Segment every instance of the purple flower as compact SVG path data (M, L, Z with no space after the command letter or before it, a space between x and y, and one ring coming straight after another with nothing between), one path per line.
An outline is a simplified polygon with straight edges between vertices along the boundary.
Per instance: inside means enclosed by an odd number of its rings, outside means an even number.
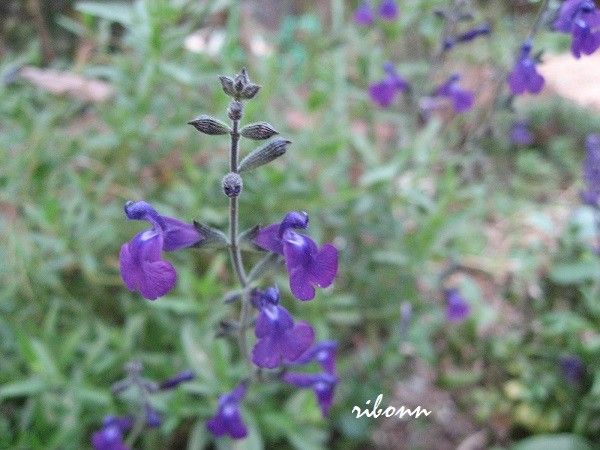
M270 287L264 291L254 290L252 296L252 302L260 311L256 323L255 332L257 340L252 352L252 360L258 367L271 368L279 367L283 363L291 363L298 359L312 344L314 340L314 331L307 322L299 322L295 324L291 316L287 310L279 305L279 292L277 287Z
M382 0L379 6L379 13L382 19L387 20L393 20L397 18L398 14L398 7L395 0Z
M583 164L583 177L586 184L586 188L581 194L581 198L584 204L598 208L599 207L600 193L600 134L591 134L586 139L586 155Z
M153 407L147 402L144 405L146 420L146 425L150 428L157 428L161 426L162 420L160 413Z
M332 340L327 340L318 343L298 358L295 362L295 364L306 364L313 361L318 362L324 371L329 374L334 375L336 371L336 364L337 342Z
M576 356L571 355L562 356L559 360L559 365L563 376L569 383L574 384L580 384L582 381L585 374L586 368L581 359Z
M466 112L473 107L474 101L474 95L472 91L461 89L458 84L461 77L457 74L454 74L443 84L435 90L435 96L449 98L452 102L454 111L458 113Z
M363 26L368 26L374 23L374 14L369 2L367 1L362 1L354 13L354 20L358 25Z
M159 215L152 206L142 200L137 202L127 202L124 208L126 216L133 220L145 220L151 223L152 227L135 235L133 239L122 246L119 257L121 276L127 288L133 292L137 291L146 299L153 300L164 295L174 287L177 277L174 267L167 261L161 259L161 251L172 251L198 244L203 238L193 225L185 223L173 218Z
M453 322L458 322L462 321L467 318L470 312L470 306L463 297L460 293L458 289L453 288L451 289L446 289L444 293L446 304L446 316L448 321Z
M283 377L283 381L300 388L312 388L315 394L323 416L325 417L328 415L333 399L335 388L338 382L338 378L335 375L327 373L312 374L308 374L296 372L288 372Z
M239 409L239 404L246 394L246 388L244 384L240 384L234 390L229 393L222 395L219 399L217 411L213 417L208 420L206 424L207 428L214 436L219 437L226 434L235 439L240 439L246 437L248 433L246 426L243 421Z
M190 370L186 370L177 374L173 377L166 380L160 383L159 388L161 390L166 390L171 389L175 387L184 382L190 381L194 379L195 377L194 373Z
M512 126L510 130L510 139L513 144L519 146L527 146L533 144L534 137L529 128L527 123L523 121L516 121Z
M536 70L535 62L530 55L532 48L530 41L522 44L519 57L512 71L508 76L509 87L514 95L520 95L529 92L533 94L538 94L542 89L544 85L544 79Z
M123 434L133 427L133 419L129 417L105 416L103 423L103 427L97 432L93 433L91 442L94 449L97 450L129 450L129 447L126 446L123 440Z
M592 12L595 8L595 3L591 0L566 0L561 6L558 17L554 23L554 29L561 32L568 33L572 32L573 26L578 17L582 14Z
M589 55L593 54L600 46L600 11L596 10L590 13L582 14L574 23L572 29L572 37L571 50L575 58L580 58L582 54Z
M480 36L488 35L491 33L491 29L490 24L486 22L486 23L481 24L472 28L461 34L456 37L456 42L462 43L471 41L475 39Z
M406 80L403 79L397 72L394 66L391 62L386 62L384 65L384 70L388 76L380 81L373 83L369 86L369 93L372 101L382 107L389 107L393 101L396 93L406 91L409 86Z
M260 229L255 241L258 246L264 249L284 256L289 277L291 290L294 296L301 300L311 300L315 295L314 285L324 287L331 285L337 272L338 262L338 255L337 250L332 244L325 244L319 249L314 241L305 235L294 232L294 228L306 228L308 224L308 215L304 212L293 211L286 214L281 223L272 224Z

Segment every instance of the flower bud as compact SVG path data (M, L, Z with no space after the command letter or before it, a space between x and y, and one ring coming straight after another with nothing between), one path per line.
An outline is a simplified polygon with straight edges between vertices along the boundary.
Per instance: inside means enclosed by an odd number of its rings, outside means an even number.
M234 87L234 81L230 77L224 76L219 76L219 79L221 83L224 92L228 95L233 97L237 96L237 93Z
M240 94L240 97L244 99L251 99L257 94L261 87L261 86L251 83L246 86L243 89Z
M224 176L222 180L222 187L225 194L226 195L231 198L237 197L241 193L243 185L242 179L239 174L232 172Z
M230 104L228 111L228 117L232 120L240 120L242 116L243 108L243 107L242 103L236 100L233 100Z
M202 133L209 135L220 135L229 134L231 131L230 127L218 120L210 116L206 115L202 115L187 123L193 126Z
M239 95L250 82L247 72L245 68L243 68L240 73L235 76L234 81L234 88Z
M247 125L243 127L240 133L244 137L256 140L263 140L267 139L279 133L268 123L264 122L260 122Z
M239 170L240 172L257 168L274 160L285 153L291 141L284 139L275 139L267 144L254 150L242 160L239 166Z

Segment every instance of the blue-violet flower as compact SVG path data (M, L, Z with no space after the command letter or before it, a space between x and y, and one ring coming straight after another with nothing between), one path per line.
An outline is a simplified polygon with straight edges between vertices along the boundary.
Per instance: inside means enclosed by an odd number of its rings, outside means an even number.
M406 80L401 77L397 72L394 66L391 62L386 62L383 67L387 75L383 80L369 84L369 93L372 101L382 107L389 107L393 101L396 93L406 91L409 86Z
M192 246L197 244L204 239L194 226L166 216L162 216L149 204L143 201L127 202L124 208L125 213L128 218L134 220L145 220L151 223L152 227L135 235L133 239L122 246L119 257L121 277L129 290L138 292L146 299L153 300L164 295L174 287L177 277L174 267L167 261L161 259L161 251L172 251Z
M335 388L338 382L338 378L333 374L326 373L310 374L295 372L287 372L282 378L284 382L300 388L311 388L314 392L323 416L325 417L328 415L333 399Z
M434 94L436 96L449 98L452 102L453 108L455 112L460 113L465 112L471 109L474 103L474 95L472 91L466 90L459 87L460 76L457 74L453 74L447 81L437 88Z
M519 146L527 146L533 144L534 137L528 126L527 122L523 121L517 121L511 126L510 133L510 139L513 144Z
M583 164L583 177L587 188L581 193L581 198L584 204L597 208L599 207L600 193L600 134L589 134L586 139L586 155Z
M239 409L239 404L246 394L246 388L244 384L240 384L232 391L221 396L218 403L217 411L213 417L207 421L206 425L208 430L215 436L219 437L226 434L235 439L240 439L246 437L248 433L247 428L242 419Z
M444 290L444 294L446 303L446 317L449 322L460 322L467 318L470 313L470 306L461 294L458 289L454 288Z
M307 236L296 232L292 229L297 228L305 229L308 225L308 215L304 212L293 211L286 214L281 223L276 223L260 229L255 241L258 246L264 249L284 256L289 277L290 289L295 297L304 301L313 299L315 295L314 285L324 288L332 284L337 273L338 263L338 251L332 244L325 244L319 249L314 241Z
M387 20L393 20L397 18L399 12L398 7L395 0L382 0L379 6L379 13L382 19Z
M326 373L334 375L336 372L336 364L337 342L332 340L326 340L318 343L311 348L298 358L294 363L297 364L306 364L310 362L316 361Z
M529 92L533 94L538 94L542 89L544 85L544 79L536 70L536 64L531 56L532 44L528 41L522 44L519 56L512 71L508 76L508 83L511 90L514 95L520 95Z
M92 434L92 445L95 450L129 450L129 447L126 446L123 440L123 434L133 427L133 419L129 417L106 416L104 419L102 429Z
M252 360L257 366L265 368L277 368L283 363L290 363L296 361L312 344L314 340L314 331L310 325L303 321L295 323L287 310L279 305L279 292L277 287L270 287L264 291L254 290L252 294L252 302L260 311L256 321L255 332L257 340L252 352Z
M374 23L374 14L369 1L362 1L355 11L354 14L354 20L358 25L363 26L368 26Z

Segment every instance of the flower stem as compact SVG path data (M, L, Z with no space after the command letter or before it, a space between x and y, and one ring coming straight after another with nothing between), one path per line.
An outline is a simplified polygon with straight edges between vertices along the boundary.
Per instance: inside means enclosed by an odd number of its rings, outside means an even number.
M249 355L247 346L246 333L248 317L250 310L250 301L246 291L248 284L247 276L244 268L238 240L239 206L238 197L230 197L229 213L230 222L229 231L230 239L229 252L233 267L239 282L243 289L242 298L241 300L242 304L240 313L238 338L241 355L249 365L250 364ZM232 123L230 157L230 171L238 174L239 132L239 119L233 119Z

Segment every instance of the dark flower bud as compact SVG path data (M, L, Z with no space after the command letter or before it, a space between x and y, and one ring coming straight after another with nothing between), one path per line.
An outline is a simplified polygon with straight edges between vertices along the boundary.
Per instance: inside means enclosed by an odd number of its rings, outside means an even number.
M195 377L194 373L190 370L185 370L180 372L173 377L166 380L160 383L159 388L161 390L166 390L171 389L177 386L182 383L193 380Z
M240 133L244 137L256 140L263 140L267 139L279 133L268 123L264 122L260 122L247 125L243 127Z
M239 95L250 82L247 72L245 68L243 68L240 73L235 76L234 83L234 88Z
M228 95L232 97L238 96L234 86L234 81L230 77L224 76L219 76L219 79L221 83L224 92Z
M240 172L253 169L259 167L272 161L284 154L287 149L287 146L292 142L285 139L275 139L267 144L254 150L242 160L239 166L239 170Z
M244 99L251 99L257 94L261 87L261 86L251 83L246 86L243 89L240 94L240 97Z
M158 411L154 408L147 402L144 406L146 415L146 425L150 428L159 428L162 422L162 419Z
M224 176L222 180L222 187L225 194L226 195L231 198L237 197L241 193L243 186L242 178L236 173L232 172Z
M209 135L220 135L229 134L231 131L230 127L218 120L210 116L206 115L201 115L196 118L188 123L188 124L193 126L202 133Z
M236 100L233 100L230 105L228 111L228 117L232 120L240 120L242 116L243 108L243 107L242 103Z

